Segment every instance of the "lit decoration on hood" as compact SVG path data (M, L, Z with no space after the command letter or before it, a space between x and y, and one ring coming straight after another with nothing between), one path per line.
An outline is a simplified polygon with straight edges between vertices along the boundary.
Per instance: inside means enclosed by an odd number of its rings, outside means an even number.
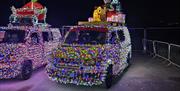
M56 53L53 54L57 56L56 57L68 59L68 58L73 59L77 59L78 58L84 60L88 60L86 61L96 58L99 53L98 50L99 52L101 47L99 45L99 48L95 47L88 48L78 47L62 47L60 51L59 49Z

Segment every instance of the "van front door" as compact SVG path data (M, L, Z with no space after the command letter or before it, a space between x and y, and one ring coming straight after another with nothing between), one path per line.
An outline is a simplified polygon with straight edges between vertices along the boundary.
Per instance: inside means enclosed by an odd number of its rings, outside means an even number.
M28 55L31 60L32 60L33 64L33 68L35 68L40 67L43 63L44 65L43 58L44 58L43 53L44 49L43 51L42 39L41 41L41 35L37 32L33 32L35 33L31 33L30 36L30 42L28 48L29 55Z

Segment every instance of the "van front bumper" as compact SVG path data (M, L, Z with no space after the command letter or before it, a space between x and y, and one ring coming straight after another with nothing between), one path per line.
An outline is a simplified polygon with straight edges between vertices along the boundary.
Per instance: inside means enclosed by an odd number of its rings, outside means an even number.
M89 86L96 85L100 85L104 82L106 77L106 72L107 74L106 69L108 67L104 66L88 66L80 67L64 66L56 67L51 64L48 64L46 68L47 73L49 77L52 81L54 81L66 84L69 83L79 85L84 85Z
M9 79L17 77L21 72L21 70L19 64L13 63L8 64L6 63L0 63L0 79Z

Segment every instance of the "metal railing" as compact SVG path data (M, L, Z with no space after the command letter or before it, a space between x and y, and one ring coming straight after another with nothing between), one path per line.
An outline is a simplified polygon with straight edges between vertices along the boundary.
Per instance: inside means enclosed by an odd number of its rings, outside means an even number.
M155 57L159 57L163 59L164 59L170 63L167 65L171 65L171 64L176 66L179 67L180 67L180 45L171 44L166 42L159 41L153 40L149 40L143 39L143 43L144 49L145 52L149 53Z

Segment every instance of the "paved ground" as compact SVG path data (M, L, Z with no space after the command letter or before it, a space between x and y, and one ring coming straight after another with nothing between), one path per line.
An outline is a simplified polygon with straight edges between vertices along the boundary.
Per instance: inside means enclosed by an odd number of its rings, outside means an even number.
M32 77L28 80L24 81L18 80L0 80L0 91L180 91L180 69L177 68L172 66L168 67L166 63L159 59L153 59L149 56L144 55L140 53L135 53L132 60L133 62L131 66L121 77L114 79L114 84L111 89L107 89L102 86L92 86L94 87L79 86L68 84L69 85L58 84L49 80L45 73L45 71L43 68L34 72Z

